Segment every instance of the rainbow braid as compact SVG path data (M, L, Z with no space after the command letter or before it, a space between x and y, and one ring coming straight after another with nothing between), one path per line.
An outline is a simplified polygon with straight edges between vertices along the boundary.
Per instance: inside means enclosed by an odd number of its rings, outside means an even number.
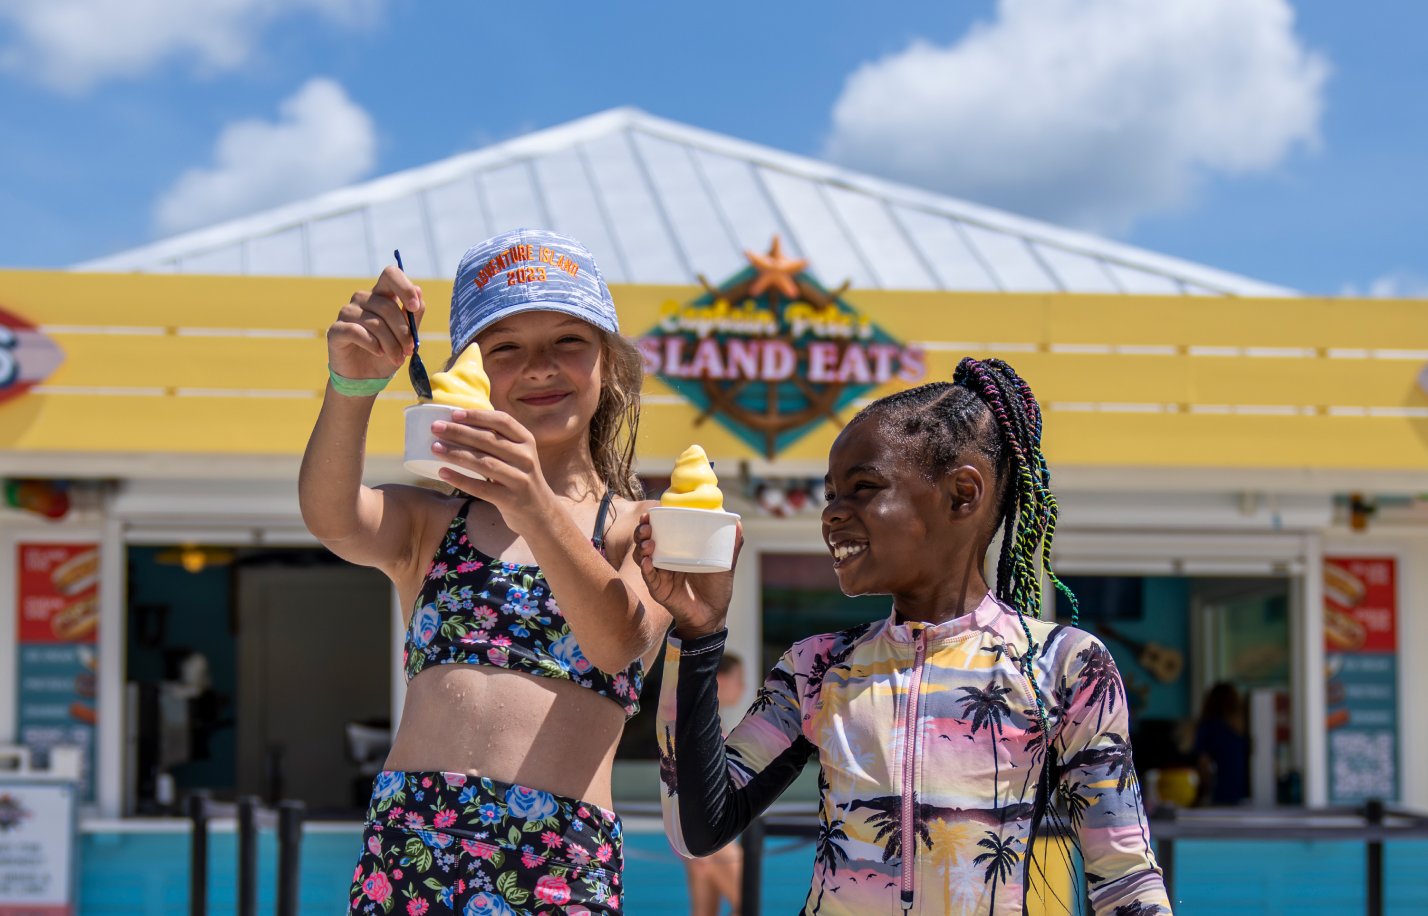
M1044 452L1041 448L1042 416L1039 405L1029 386L1006 362L996 359L990 359L985 362L1001 372L1016 389L1031 424L1034 462L1033 481L1042 505L1043 516L1039 523L1044 535L1042 546L1042 567L1056 590L1066 597L1071 607L1072 626L1079 626L1079 603L1072 590L1059 579L1052 566L1050 556L1060 506L1050 488L1050 474Z
M992 359L981 361L968 357L959 362L952 382L976 393L987 405L1006 445L1009 468L1014 478L1007 486L1003 540L998 569L997 596L1015 610L1029 646L1021 659L1023 671L1032 687L1044 740L1050 745L1051 735L1046 702L1035 676L1034 661L1038 648L1025 617L1025 611L1041 617L1042 597L1040 574L1043 568L1053 583L1071 600L1074 621L1079 618L1079 607L1071 591L1055 575L1049 560L1059 506L1050 490L1049 468L1041 448L1042 418L1040 409L1029 387L1004 360ZM1043 558L1039 568L1035 558L1039 550Z

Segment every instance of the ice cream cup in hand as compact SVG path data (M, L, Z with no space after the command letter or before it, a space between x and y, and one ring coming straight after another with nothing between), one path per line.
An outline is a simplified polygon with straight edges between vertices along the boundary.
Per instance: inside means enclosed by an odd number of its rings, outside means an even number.
M449 405L432 403L421 403L406 407L404 411L405 427L405 442L403 466L409 472L436 480L442 480L439 473L440 469L447 468L472 478L483 479L479 474L437 456L431 449L437 440L430 429L435 421L451 421L453 412L461 408Z
M690 573L708 573L729 570L733 563L739 515L721 510L658 506L648 509L654 543L653 566L665 570Z

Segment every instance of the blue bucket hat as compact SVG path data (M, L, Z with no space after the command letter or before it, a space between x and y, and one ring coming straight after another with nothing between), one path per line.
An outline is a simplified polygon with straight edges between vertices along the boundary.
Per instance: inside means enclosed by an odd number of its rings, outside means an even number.
M450 336L453 353L460 352L485 328L512 315L530 311L555 311L575 316L604 331L619 334L618 321L612 297L590 251L575 240L546 230L517 229L481 242L467 251L457 269L450 313Z

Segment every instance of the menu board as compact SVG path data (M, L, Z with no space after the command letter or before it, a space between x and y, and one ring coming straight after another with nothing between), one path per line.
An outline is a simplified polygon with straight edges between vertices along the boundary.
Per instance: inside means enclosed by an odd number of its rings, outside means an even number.
M1327 676L1329 799L1333 804L1356 804L1372 798L1392 802L1399 796L1398 748L1397 595L1396 560L1390 557L1324 557L1324 617Z
M60 744L82 748L81 801L92 801L95 746L97 642L99 613L99 550L97 544L20 543L17 556L18 742L30 748L36 768L46 766L49 749Z
M74 912L75 870L74 842L75 826L75 788L72 784L31 782L0 777L0 916L69 916Z

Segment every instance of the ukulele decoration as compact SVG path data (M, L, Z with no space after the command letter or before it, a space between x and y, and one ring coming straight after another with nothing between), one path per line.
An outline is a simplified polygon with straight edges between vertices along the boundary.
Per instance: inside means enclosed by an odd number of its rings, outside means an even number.
M1108 624L1103 622L1097 624L1096 629L1136 652L1136 661L1150 676L1163 683L1171 683L1179 679L1184 669L1184 655L1179 650L1148 641L1144 642L1133 639L1121 633Z

